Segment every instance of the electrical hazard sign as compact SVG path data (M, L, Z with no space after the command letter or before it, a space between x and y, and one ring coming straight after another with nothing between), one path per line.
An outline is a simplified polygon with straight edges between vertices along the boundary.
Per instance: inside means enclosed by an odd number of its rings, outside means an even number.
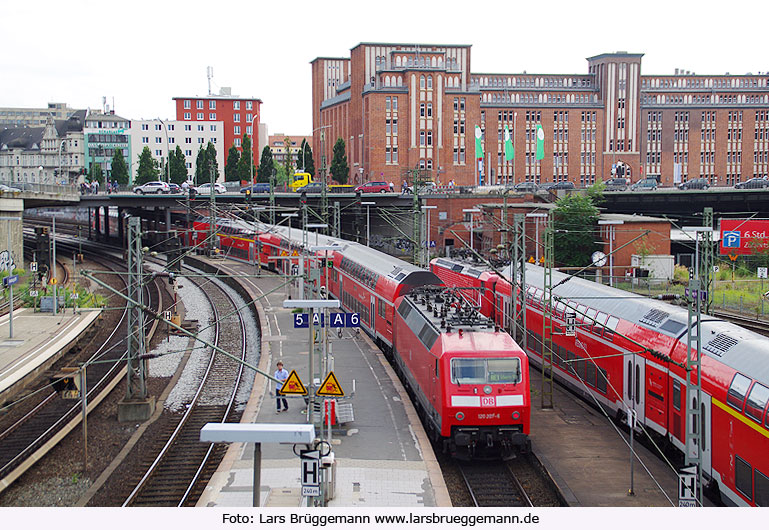
M289 376L285 381L279 391L280 395L304 395L308 393L306 389L295 370L292 370Z
M344 397L344 392L332 371L329 373L316 392L316 395L320 396L339 397Z

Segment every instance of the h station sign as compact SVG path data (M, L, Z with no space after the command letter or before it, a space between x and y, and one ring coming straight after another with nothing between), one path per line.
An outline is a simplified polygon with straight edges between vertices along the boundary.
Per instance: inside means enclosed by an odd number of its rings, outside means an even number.
M769 251L769 220L727 219L722 219L720 230L720 255L753 255Z

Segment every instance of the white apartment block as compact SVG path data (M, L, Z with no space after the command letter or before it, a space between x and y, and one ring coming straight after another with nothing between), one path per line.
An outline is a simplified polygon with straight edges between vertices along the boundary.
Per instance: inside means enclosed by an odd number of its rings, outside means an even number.
M195 166L198 152L201 147L205 148L210 141L216 147L219 172L217 180L223 182L225 161L228 147L224 145L224 126L222 121L175 121L155 119L151 120L138 120L131 120L130 129L132 158L131 168L138 168L140 156L145 146L149 148L155 160L161 163L161 167L164 172L169 150L175 150L178 144L184 154L189 179L193 179L195 175Z

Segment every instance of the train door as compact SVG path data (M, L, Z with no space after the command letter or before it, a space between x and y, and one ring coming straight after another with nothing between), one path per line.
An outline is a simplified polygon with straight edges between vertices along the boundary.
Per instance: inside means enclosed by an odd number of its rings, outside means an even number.
M633 354L626 354L624 357L624 400L626 407L632 408L635 412L637 421L643 423L645 420L645 360L642 356Z
M696 427L698 432L702 433L701 445L703 472L712 477L712 454L711 450L712 442L711 417L711 397L702 391L701 396L701 403L699 404L700 418L700 425ZM697 399L695 394L687 398L691 399L693 408L697 406ZM696 456L696 450L693 443L689 448L689 452L692 456Z
M370 304L369 323L371 330L374 335L376 334L375 324L376 318L376 309L375 305L376 303L376 299L374 295L370 295Z

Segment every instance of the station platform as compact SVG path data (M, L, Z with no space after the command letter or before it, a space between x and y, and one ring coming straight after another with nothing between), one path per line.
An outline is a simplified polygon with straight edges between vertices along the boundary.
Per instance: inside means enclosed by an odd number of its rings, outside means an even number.
M101 310L84 309L75 314L71 308L54 315L50 313L36 312L30 308L14 310L13 321L13 338L10 338L10 323L8 313L0 318L0 403L6 401L6 396L10 396L23 386L26 378L35 376L50 367L60 354L65 352L77 341L80 336L101 314Z
M678 473L635 439L633 447L637 457L633 465L633 495L628 495L631 486L629 433L619 427L597 409L590 406L556 384L553 400L553 409L541 409L541 371L538 367L530 366L532 412L531 435L533 452L550 475L569 506L593 507L661 507L678 506ZM705 499L705 507L714 505Z
M335 507L447 507L452 505L431 446L414 409L400 382L381 352L364 333L356 334L345 328L342 339L332 332L330 342L335 362L334 373L345 394L345 400L353 405L354 421L333 426L331 446L336 460L335 494L327 505ZM243 278L256 272L254 266L227 260L196 258L218 268L225 274L238 275L256 304L260 315L262 352L259 369L271 374L275 372L277 360L281 360L288 371L295 370L305 386L309 383L308 330L293 328L292 310L283 308L283 302L290 294L297 295L280 277L263 271L261 278ZM254 444L232 443L197 506L226 507L253 507ZM291 445L262 444L260 507L301 507L305 501L301 495L300 462ZM289 411L276 413L275 387L258 375L241 421L251 423L307 423L305 402L301 396L288 398Z

